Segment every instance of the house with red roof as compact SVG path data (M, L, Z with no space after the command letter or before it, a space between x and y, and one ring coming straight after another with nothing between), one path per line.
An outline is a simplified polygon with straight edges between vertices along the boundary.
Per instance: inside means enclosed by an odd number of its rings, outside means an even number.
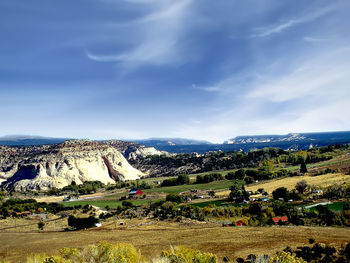
M285 224L289 222L288 219L288 217L287 216L283 216L281 217L273 217L272 219L275 224Z
M245 223L242 221L240 220L236 222L236 226L245 226Z

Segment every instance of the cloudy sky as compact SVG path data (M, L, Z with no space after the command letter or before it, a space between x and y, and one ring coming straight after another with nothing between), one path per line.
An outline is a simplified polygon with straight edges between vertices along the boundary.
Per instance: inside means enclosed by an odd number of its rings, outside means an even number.
M350 130L350 1L294 0L279 1L275 0L99 0L1 0L0 8L0 135L21 134L99 139L117 138L180 137L202 139L217 142L239 135Z

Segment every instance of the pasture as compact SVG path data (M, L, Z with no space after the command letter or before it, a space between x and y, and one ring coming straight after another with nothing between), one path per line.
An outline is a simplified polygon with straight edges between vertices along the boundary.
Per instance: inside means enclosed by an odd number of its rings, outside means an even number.
M181 185L165 187L154 188L152 189L144 190L145 193L152 193L156 192L170 194L178 194L182 192L189 191L192 189L203 190L216 190L227 189L232 185L232 181L228 180L219 180L221 181L216 181L204 184L197 184Z

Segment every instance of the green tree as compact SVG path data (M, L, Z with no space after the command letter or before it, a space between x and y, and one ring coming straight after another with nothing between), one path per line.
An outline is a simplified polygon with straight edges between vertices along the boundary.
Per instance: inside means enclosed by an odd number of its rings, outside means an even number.
M301 163L306 163L307 157L308 155L306 151L302 151L298 152L295 156L297 164L298 163L303 164Z
M179 175L176 180L177 184L180 185L189 184L190 180L188 175Z
M303 174L308 172L307 167L305 163L306 162L302 162L300 166L300 172L303 173Z
M230 188L231 191L229 195L229 200L234 202L239 203L243 202L245 200L249 200L249 195L245 189L244 185L237 182L235 182Z
M214 197L215 197L215 191L211 190L208 192L208 194L209 196Z
M273 197L276 201L277 200L281 198L285 201L288 201L290 197L288 189L284 187L280 187L278 188L272 192Z
M81 229L90 228L95 226L95 224L99 222L99 220L93 216L91 216L87 218L81 218L70 215L68 218L68 225L72 227L77 230Z
M241 169L243 168L240 169L235 172L235 179L243 180L245 175L245 169Z
M45 225L46 224L42 221L38 222L38 228L39 230L43 230Z
M305 180L301 180L303 181L299 181L295 186L295 188L300 194L304 194L304 193L309 187L309 186Z
M264 171L270 174L271 173L273 172L274 168L274 162L271 160L266 160L260 163L260 165L259 170Z
M184 201L182 196L174 194L170 194L166 196L166 201L167 201L178 203L183 203L183 201Z

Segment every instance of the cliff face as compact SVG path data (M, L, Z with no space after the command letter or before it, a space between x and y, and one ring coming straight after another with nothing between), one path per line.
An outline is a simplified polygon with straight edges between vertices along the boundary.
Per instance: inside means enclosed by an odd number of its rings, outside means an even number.
M144 176L144 173L132 167L120 152L115 148L110 145L103 143L88 141L68 141L61 144L52 146L39 146L16 148L0 147L0 183L7 188L13 188L16 190L44 190L53 187L61 188L70 184L73 180L78 184L88 181L98 180L106 184L117 181L134 180Z
M132 160L134 161L138 159L142 159L148 156L153 155L161 155L170 156L169 152L164 151L160 151L153 147L149 147L133 142L128 142L116 140L108 140L110 141L105 141L104 143L112 146L122 153L127 160Z

